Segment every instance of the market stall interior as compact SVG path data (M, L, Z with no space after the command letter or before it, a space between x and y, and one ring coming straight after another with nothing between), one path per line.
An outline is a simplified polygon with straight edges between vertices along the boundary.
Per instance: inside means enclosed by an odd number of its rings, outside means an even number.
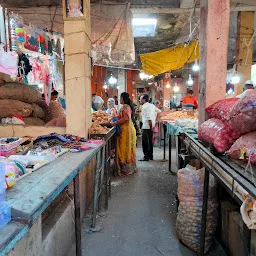
M0 255L16 256L45 255L49 256L78 255L109 255L175 255L173 248L190 248L185 255L216 253L216 243L221 250L218 255L256 256L256 176L256 21L256 5L254 0L231 0L215 1L185 0L155 1L133 0L129 2L122 0L107 1L93 0L47 1L6 0L1 2L0 11ZM163 239L164 230L147 222L149 210L159 208L153 221L171 224L163 227L172 233ZM138 241L131 229L138 226L141 233L138 249L132 241ZM157 231L164 241L149 241ZM143 245L149 242L154 244L154 252ZM101 241L103 245L96 249L87 243L87 239L95 246ZM142 212L130 211L135 204ZM145 204L144 208L138 207L137 199ZM119 223L127 223L126 231ZM82 235L84 230L92 237ZM174 204L169 207L168 202L173 200ZM118 246L125 241L128 246ZM99 222L105 226L105 230L99 226ZM136 220L129 217L134 215Z

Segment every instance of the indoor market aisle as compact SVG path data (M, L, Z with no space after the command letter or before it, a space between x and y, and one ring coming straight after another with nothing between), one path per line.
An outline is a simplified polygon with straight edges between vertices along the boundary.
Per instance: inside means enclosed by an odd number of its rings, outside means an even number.
M109 202L109 210L105 213L100 214L97 221L97 227L100 231L89 234L84 226L82 233L82 243L83 255L90 256L155 256L184 255L188 256L193 255L197 255L179 243L175 233L175 226L177 205L175 199L177 182L176 181L177 176L172 176L168 171L168 162L161 162L163 155L163 151L154 147L156 161L152 162L138 162L138 166L139 172L132 177L118 178L113 180L112 189L112 197ZM142 150L138 148L137 159L142 159Z

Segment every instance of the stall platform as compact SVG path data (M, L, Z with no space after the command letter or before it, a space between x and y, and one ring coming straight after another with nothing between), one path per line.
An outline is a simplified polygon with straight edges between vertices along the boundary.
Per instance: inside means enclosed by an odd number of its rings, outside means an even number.
M92 161L96 159L95 164L89 167L94 169L93 178L94 187L95 186L99 187L99 176L105 165L105 142L102 142L97 148L78 153L67 153L54 161L34 172L25 178L21 180L12 188L7 191L7 201L11 204L12 210L12 221L0 230L0 256L6 255L15 248L16 244L23 238L27 236L31 228L38 219L61 193L67 189L70 184L73 184L74 212L76 240L77 246L77 255L81 255L81 213L82 203L80 200L83 181L79 182L79 173ZM95 226L96 216L96 211L98 206L100 195L104 189L100 189L102 190L94 189L93 200L93 207L92 220Z

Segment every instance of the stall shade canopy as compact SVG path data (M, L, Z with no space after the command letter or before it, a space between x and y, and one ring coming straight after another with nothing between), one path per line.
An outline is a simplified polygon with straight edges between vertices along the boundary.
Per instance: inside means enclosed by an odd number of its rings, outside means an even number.
M176 46L159 51L145 54L141 54L140 57L142 63L143 71L148 74L152 75L156 75L167 72L171 70L176 70L182 68L186 63L190 63L195 61L195 60L199 59L200 52L199 41L193 41L189 43L180 44Z

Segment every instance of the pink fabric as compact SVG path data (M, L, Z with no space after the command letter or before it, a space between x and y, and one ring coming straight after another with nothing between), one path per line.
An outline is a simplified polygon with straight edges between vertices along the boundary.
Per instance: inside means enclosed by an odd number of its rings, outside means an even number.
M0 72L8 75L13 76L17 75L18 65L18 57L16 52L1 52L0 55Z

